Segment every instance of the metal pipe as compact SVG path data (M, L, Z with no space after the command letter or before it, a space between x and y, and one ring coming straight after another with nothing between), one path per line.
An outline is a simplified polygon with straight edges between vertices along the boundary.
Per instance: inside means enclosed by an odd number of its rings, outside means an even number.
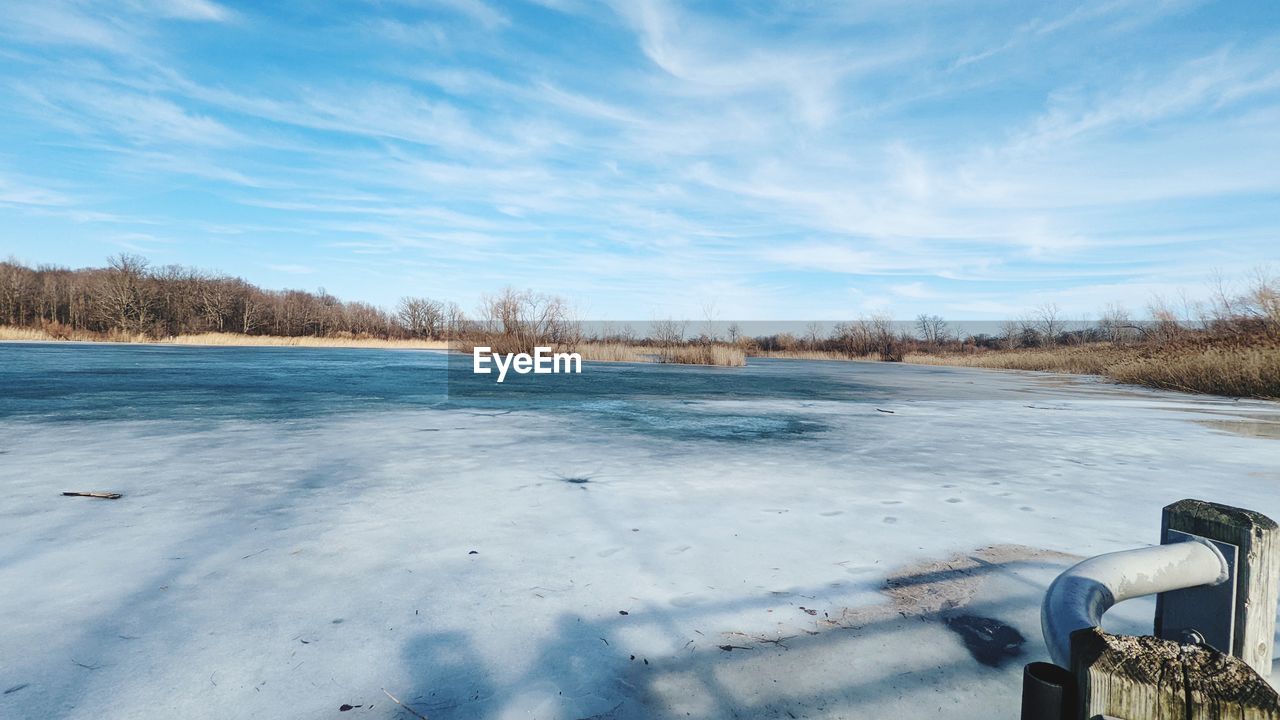
M1057 665L1041 662L1031 662L1024 667L1024 680L1020 720L1074 720L1077 716L1077 702L1076 679L1069 671Z
M1186 541L1110 553L1082 561L1057 577L1047 591L1042 608L1042 631L1053 661L1061 666L1070 667L1070 636L1075 631L1100 625L1103 614L1115 604L1132 598L1203 585L1216 585L1230 578L1229 567L1221 552L1207 540L1195 538Z

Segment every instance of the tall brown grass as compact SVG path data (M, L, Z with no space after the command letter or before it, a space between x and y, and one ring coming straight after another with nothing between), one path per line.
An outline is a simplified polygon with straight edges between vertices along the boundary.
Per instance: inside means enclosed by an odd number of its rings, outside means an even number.
M752 357L759 357L804 360L831 361L878 361L882 359L879 354L853 355L849 353L827 350L791 349L783 350L750 350L747 354Z
M0 327L0 341L46 342L51 341L96 342L117 342L130 343L155 342L145 334L114 331L103 333L81 330L74 330L64 325L51 324L43 328L19 327L4 325Z
M1066 347L1035 349L993 350L964 353L909 353L904 356L904 362L915 364L961 366L992 369L1004 369L1100 375L1109 367L1133 354L1120 349L1097 344L1077 347Z
M407 340L368 338L346 335L323 337L302 336L298 337L288 337L261 335L246 335L234 333L205 333L182 335L157 339L141 333L135 333L75 331L62 328L31 328L7 326L0 326L0 341L66 341L91 342L146 343L203 346L290 346L313 347L344 347L410 349L449 349L449 344L442 340Z
M248 335L229 333L202 333L200 334L182 335L163 339L157 342L182 345L217 346L288 346L311 347L333 347L446 350L450 348L449 342L444 340L412 339L387 339L340 335L321 337L308 336L292 337Z
M1280 339L1197 338L1182 341L1139 345L1120 345L1108 343L1091 343L1080 346L1036 349L992 350L970 353L915 353L905 356L908 363L1056 372L1098 375L1120 382L1171 390L1238 397L1280 399Z
M1108 368L1103 374L1118 381L1184 391L1241 397L1280 399L1280 343L1243 347L1209 347L1162 355L1137 357Z
M656 348L656 358L658 362L680 364L711 365L733 367L746 366L746 355L740 347L719 343L700 343L696 344L667 346Z
M39 329L31 328L7 326L0 326L0 341L47 341L57 339Z

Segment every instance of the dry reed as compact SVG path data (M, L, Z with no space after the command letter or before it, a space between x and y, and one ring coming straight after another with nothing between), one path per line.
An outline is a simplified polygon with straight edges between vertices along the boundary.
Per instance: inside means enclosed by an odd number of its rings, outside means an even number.
M827 350L790 349L786 350L753 350L749 352L749 356L771 358L805 360L828 361L878 361L882 358L877 354L857 355Z
M1073 347L1009 350L993 350L973 353L911 354L904 359L907 363L1100 375L1119 382L1180 391L1237 397L1280 398L1280 340L1264 339L1251 342L1188 342L1135 346L1096 343Z
M0 341L24 341L29 342L62 341L139 343L209 346L281 346L410 349L449 349L449 344L442 340L405 340L335 336L329 337L314 337L310 336L292 337L261 335L247 335L232 333L204 333L155 338L146 335L114 332L106 333L67 330L51 333L43 329L0 326Z
M744 351L739 347L723 344L704 344L682 345L656 348L657 361L662 363L708 365L735 367L746 366L746 357Z

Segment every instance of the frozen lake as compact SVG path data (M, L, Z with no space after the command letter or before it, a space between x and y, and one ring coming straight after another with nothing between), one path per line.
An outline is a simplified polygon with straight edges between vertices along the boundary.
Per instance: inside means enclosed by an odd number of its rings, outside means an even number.
M1280 518L1280 407L1272 403L1195 397L1055 376L897 365L755 360L739 369L588 363L582 376L527 376L497 387L448 368L443 354L403 351L0 343L0 718L409 718L382 689L431 718L753 718L1016 717L1022 663L1045 658L1037 607L1047 582L1076 557L1153 543L1162 506L1187 496L1240 505ZM1137 601L1113 610L1113 630L1149 631L1152 603ZM68 489L124 492L117 502L59 496Z

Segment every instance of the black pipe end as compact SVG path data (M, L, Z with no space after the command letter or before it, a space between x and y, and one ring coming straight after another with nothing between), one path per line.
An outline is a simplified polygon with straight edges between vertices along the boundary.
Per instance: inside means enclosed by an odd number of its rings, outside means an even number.
M1071 672L1055 664L1044 662L1031 662L1024 667L1024 676L1021 715L1021 720L1075 720L1078 706L1076 680Z

